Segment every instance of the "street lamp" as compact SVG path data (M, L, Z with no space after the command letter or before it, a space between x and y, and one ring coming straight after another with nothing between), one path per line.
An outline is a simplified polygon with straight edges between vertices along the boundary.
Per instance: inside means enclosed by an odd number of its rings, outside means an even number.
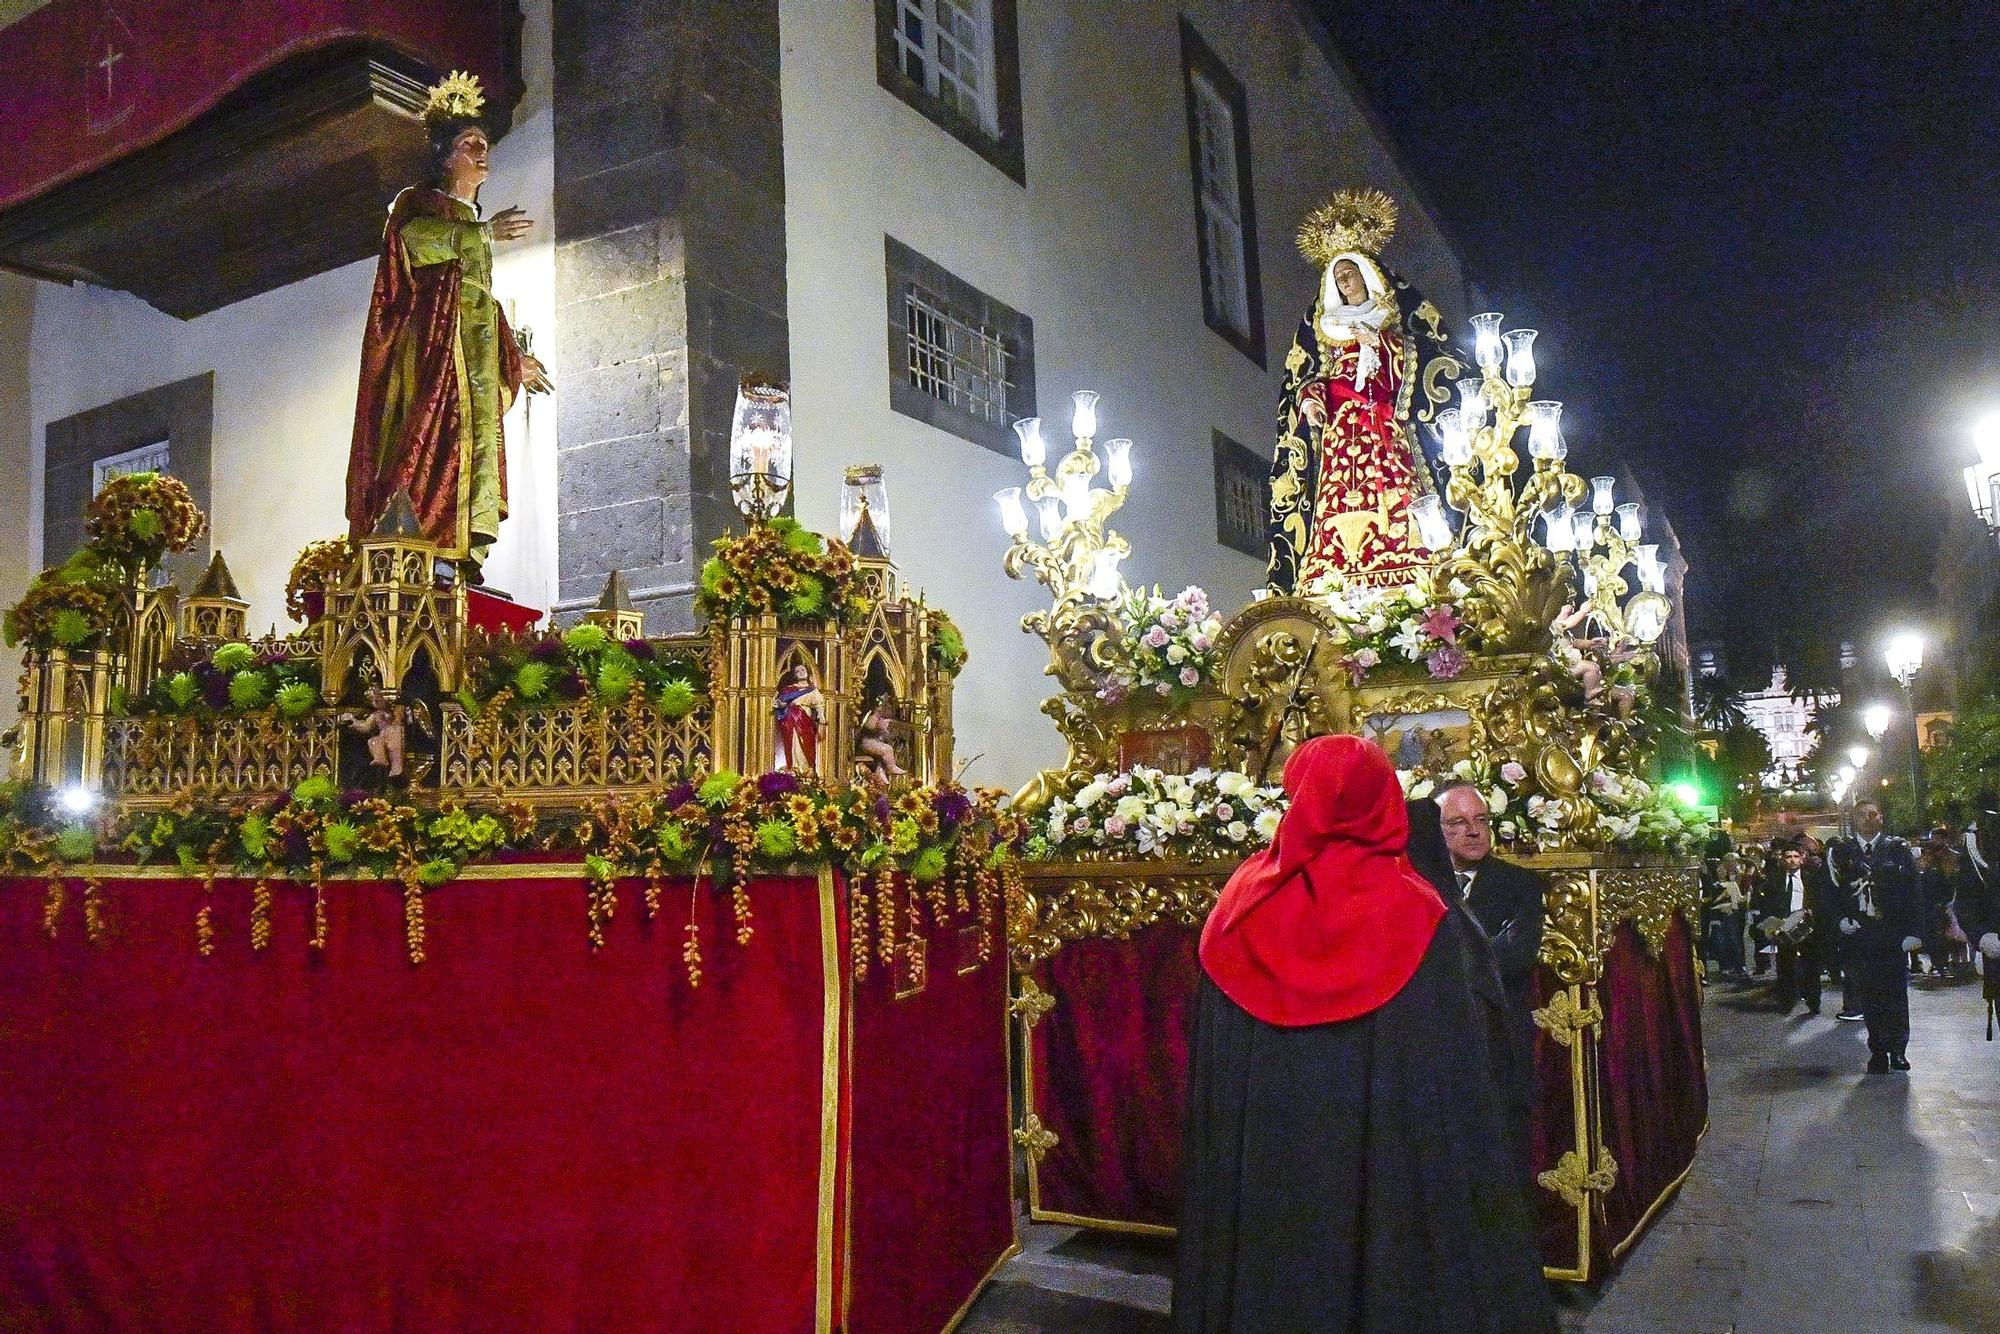
M1972 433L1979 457L1978 461L1964 469L1963 476L1974 513L1996 538L2000 540L2000 411L1987 415L1974 425Z
M1868 707L1864 714L1864 727L1871 739L1878 741L1886 734L1892 717L1892 710L1886 705L1877 703Z
M1923 665L1925 645L1922 635L1907 630L1892 636L1885 649L1884 656L1889 672L1903 690L1910 721L1910 772L1919 829L1928 824L1926 797L1921 767L1920 746L1914 697L1914 681Z
M1847 749L1847 757L1857 771L1865 769L1872 753L1868 745L1854 744Z

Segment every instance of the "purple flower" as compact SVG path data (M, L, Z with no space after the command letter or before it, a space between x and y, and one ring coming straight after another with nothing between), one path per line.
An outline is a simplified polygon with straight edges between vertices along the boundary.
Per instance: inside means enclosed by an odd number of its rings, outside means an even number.
M625 649L635 658L646 661L652 661L655 657L655 650L651 641L641 638L630 638L623 641Z
M890 823L892 815L891 805L886 795L878 795L874 803L874 812L877 822L885 827Z
M206 704L211 708L218 710L226 709L230 703L230 698L227 678L212 671L201 683L201 693Z
M676 809L695 800L696 790L692 784L682 783L669 790L665 797L666 805L671 809Z
M300 827L295 826L288 830L282 841L282 845L284 860L294 864L307 861L311 855L310 837L306 830Z
M564 647L558 639L549 638L537 641L528 651L530 657L545 661L560 659Z
M955 826L971 814L972 802L964 792L953 789L941 789L934 795L932 803L933 809L942 823L948 826Z
M338 799L340 806L344 809L349 809L368 799L370 795L367 791L357 788L351 788L341 791Z
M1436 650L1427 657L1426 663L1430 676L1435 679L1454 679L1466 666L1467 660L1464 654L1454 647L1446 646Z
M775 798L797 791L800 782L792 773L784 771L774 771L762 775L758 780L758 788L761 795L766 798Z
M1426 634L1448 645L1455 645L1455 637L1460 621L1449 604L1441 604L1431 610L1421 623Z
M559 695L570 700L580 699L586 691L586 684L581 675L574 670L570 670L557 677L554 683L554 688Z

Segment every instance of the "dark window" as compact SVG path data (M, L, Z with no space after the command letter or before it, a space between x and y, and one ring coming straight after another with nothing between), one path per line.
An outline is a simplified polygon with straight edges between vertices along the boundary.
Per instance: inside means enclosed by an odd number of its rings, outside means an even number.
M1025 184L1015 0L876 0L878 82L1015 180Z
M1011 422L1035 414L1032 321L890 237L885 237L891 405L895 410L1002 453L1012 453Z
M1214 466L1218 543L1261 559L1268 555L1267 524L1269 509L1270 461L1245 445L1217 431L1213 433Z
M1180 22L1189 140L1206 323L1261 367L1266 365L1245 90L1184 17Z

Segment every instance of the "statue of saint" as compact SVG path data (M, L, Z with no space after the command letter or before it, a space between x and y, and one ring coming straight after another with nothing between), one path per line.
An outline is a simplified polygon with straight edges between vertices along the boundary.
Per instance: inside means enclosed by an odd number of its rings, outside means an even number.
M773 770L810 772L816 769L820 731L825 722L825 700L806 665L799 663L787 673L776 694L773 706L776 740Z
M407 490L422 531L447 557L467 561L473 579L507 512L502 419L519 391L545 392L551 387L541 363L521 350L492 290L492 244L525 236L533 223L516 207L483 219L477 193L488 175L489 138L478 117L485 100L473 75L455 73L432 89L425 113L432 162L428 181L397 194L386 222L364 341L347 486L347 516L355 538L371 533L399 489Z
M1310 216L1300 230L1299 247L1323 271L1319 297L1302 322L1287 357L1272 476L1269 584L1280 593L1303 593L1329 575L1354 588L1404 585L1431 558L1408 513L1411 500L1434 490L1431 473L1414 428L1449 399L1449 375L1461 366L1448 352L1437 309L1382 265L1376 255L1395 229L1396 205L1379 191L1346 191Z

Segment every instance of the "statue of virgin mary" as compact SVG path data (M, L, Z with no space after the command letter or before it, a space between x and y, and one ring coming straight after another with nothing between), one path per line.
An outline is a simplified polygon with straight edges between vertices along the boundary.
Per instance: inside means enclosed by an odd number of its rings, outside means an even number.
M1350 587L1387 587L1407 584L1431 557L1409 514L1410 501L1434 490L1431 472L1415 429L1449 400L1450 377L1462 367L1448 352L1438 310L1379 262L1379 250L1393 233L1397 209L1388 195L1371 190L1345 191L1308 217L1299 234L1300 250L1322 270L1319 298L1302 321L1286 359L1271 488L1269 585L1280 593L1305 593L1330 577Z

